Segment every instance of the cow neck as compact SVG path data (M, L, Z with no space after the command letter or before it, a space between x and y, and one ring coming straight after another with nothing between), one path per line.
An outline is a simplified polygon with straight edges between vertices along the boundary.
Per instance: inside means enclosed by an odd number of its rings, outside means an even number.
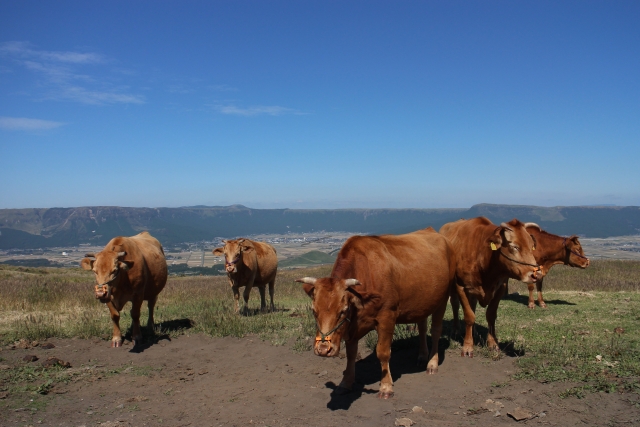
M546 232L542 231L535 236L537 241L536 250L534 256L539 265L543 265L547 270L551 266L559 263L563 263L565 259L565 251L562 242L562 238L559 236L552 235Z

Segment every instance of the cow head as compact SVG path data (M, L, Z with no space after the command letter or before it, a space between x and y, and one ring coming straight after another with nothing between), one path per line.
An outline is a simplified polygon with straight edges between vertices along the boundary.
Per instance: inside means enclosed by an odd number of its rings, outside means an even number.
M501 223L489 238L487 244L499 259L502 266L508 270L509 276L526 283L533 283L542 277L541 269L537 264L532 251L535 250L535 239L526 231L525 224L516 219L514 219L507 223Z
M95 297L104 303L111 301L114 287L116 287L121 278L121 272L128 270L133 266L133 261L123 261L126 252L113 250L104 250L96 254L90 253L85 255L81 262L81 267L86 270L93 270L97 283L95 287Z
M566 249L566 253L565 264L574 267L585 268L589 266L590 262L589 258L584 255L583 249L579 241L578 236L572 235L572 236L564 239L563 244Z
M249 252L254 250L253 246L247 245L244 239L238 239L234 240L230 240L224 241L224 246L217 248L212 251L215 256L225 256L225 268L228 273L236 273L238 265L242 260L242 253Z
M370 302L380 299L380 295L368 293L354 289L360 287L360 282L355 279L319 278L306 277L295 281L302 283L305 291L312 300L312 308L317 328L314 349L316 356L330 357L339 355L341 340L349 340L352 327L357 321L357 311Z

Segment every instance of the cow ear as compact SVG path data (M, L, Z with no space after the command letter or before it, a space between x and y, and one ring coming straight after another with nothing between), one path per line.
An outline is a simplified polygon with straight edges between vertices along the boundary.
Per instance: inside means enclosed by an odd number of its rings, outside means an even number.
M579 239L580 238L576 235L572 235L568 240L572 241L574 244L578 245L580 244Z
M85 258L83 258L80 263L80 266L85 270L92 270L95 259Z
M314 298L314 296L315 286L307 283L303 283L303 288L306 294L312 299Z
M242 251L245 252L249 252L255 249L253 248L255 247L249 246L242 246Z
M376 292L372 292L356 291L353 287L349 287L348 290L351 295L351 300L358 308L362 308L366 305L372 305L375 307L379 307L382 301L382 295Z
M133 261L120 261L118 264L119 268L124 271L126 271L130 269L133 265L134 264Z
M493 234L489 237L488 242L488 246L494 251L499 249L502 245L503 240L501 235L502 229L502 227L498 227Z
M212 252L213 254L217 256L221 256L224 255L224 248L222 247L218 247L220 248L215 248Z

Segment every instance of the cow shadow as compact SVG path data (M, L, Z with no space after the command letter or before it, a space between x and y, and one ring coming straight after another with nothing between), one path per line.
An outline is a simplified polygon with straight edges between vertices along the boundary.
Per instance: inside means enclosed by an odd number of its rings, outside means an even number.
M275 307L273 310L267 309L263 311L259 308L250 308L240 309L239 314L244 317L250 317L260 315L264 315L274 313L285 313L291 311L291 309L284 308L280 307Z
M368 386L379 383L381 378L381 366L375 351L356 362L356 379L352 391L342 394L344 390L339 388L333 381L325 383L326 387L332 389L330 401L326 404L329 410L348 410L354 402L364 394L377 394L378 390ZM404 375L420 373L426 375L426 362L417 363L418 355L418 337L414 337L398 339L393 341L389 366L394 383ZM439 349L438 356L440 365L445 361L445 352L449 347L450 341L443 335L438 344ZM431 346L431 337L427 336L427 341Z
M523 305L528 306L529 300L528 295L524 294L513 293L503 296L502 300L510 300ZM577 305L574 303L564 300L554 299L556 300L545 300L546 305Z
M141 353L153 346L164 340L171 341L170 333L190 329L194 326L194 322L190 319L184 318L182 319L175 319L161 322L155 324L153 329L148 327L141 327L142 336L142 340L133 347L130 351L132 353ZM132 341L132 326L130 326L125 334L123 338L126 340Z

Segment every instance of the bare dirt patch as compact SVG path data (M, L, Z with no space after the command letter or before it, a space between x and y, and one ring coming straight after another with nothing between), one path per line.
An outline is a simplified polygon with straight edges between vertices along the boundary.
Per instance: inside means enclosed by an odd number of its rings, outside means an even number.
M130 352L131 344L112 350L104 340L49 339L55 348L2 349L0 355L7 370L34 365L53 357L70 364L71 368L53 367L68 376L69 380L53 382L46 395L11 392L0 401L0 426L21 426L230 426L343 426L351 424L370 426L414 425L431 426L542 424L564 426L581 425L638 425L640 421L640 398L634 393L587 393L583 399L572 397L561 399L558 395L575 384L566 383L543 384L533 381L515 381L510 378L516 370L513 358L507 357L494 361L484 358L462 359L457 349L447 351L437 375L427 376L423 366L416 366L417 348L395 349L391 360L395 397L386 401L376 398L381 368L374 355L363 353L363 358L357 362L357 387L350 395L334 397L333 392L347 361L339 358L323 359L310 352L295 353L289 345L274 346L255 337L235 338L213 338L203 335L184 336L162 340L139 353ZM26 355L35 355L40 360L33 362L23 361ZM525 416L520 422L514 419Z

